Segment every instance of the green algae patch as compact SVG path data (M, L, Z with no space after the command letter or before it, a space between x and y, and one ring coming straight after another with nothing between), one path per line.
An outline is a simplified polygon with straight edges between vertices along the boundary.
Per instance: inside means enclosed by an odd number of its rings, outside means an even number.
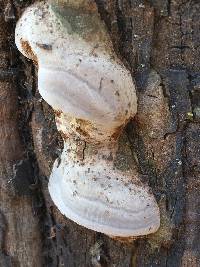
M72 4L64 3L63 4L54 2L50 4L51 8L55 15L62 25L67 31L70 35L76 34L87 41L97 41L97 40L102 42L107 40L107 35L105 30L105 26L103 22L100 18L97 12L94 8L89 9L83 8L80 3L80 7L75 4L75 8Z

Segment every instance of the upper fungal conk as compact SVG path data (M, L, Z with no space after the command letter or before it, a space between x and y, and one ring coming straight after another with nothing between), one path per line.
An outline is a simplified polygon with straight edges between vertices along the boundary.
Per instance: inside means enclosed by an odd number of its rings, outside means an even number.
M149 234L155 232L159 226L159 210L153 195L147 186L141 182L139 173L134 169L119 169L116 163L118 147L118 139L122 130L129 120L137 113L137 101L135 87L130 73L116 55L105 26L98 14L96 6L92 1L77 1L67 0L65 1L54 1L47 3L40 2L26 9L16 28L16 44L19 50L27 57L33 60L38 67L38 86L41 95L47 103L51 105L55 112L57 127L62 133L64 140L64 147L61 157L60 165L57 160L54 164L49 183L49 189L51 197L61 212L69 218L83 226L106 234L110 236L129 237Z

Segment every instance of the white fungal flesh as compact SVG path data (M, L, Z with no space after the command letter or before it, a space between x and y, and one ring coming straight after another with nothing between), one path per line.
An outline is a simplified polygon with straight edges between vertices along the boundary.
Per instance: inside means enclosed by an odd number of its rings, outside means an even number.
M64 141L66 146L62 153L60 166L55 161L49 184L49 189L52 199L63 214L74 221L90 229L114 236L126 237L144 235L155 232L158 228L160 221L158 207L153 195L149 190L148 186L142 184L136 171L132 170L123 171L118 169L115 163L117 148L116 135L129 119L134 116L137 110L137 101L134 84L130 73L114 54L111 42L104 25L96 13L96 19L100 28L99 32L103 40L99 39L98 33L92 33L93 38L86 38L73 31L72 25L65 19L68 26L64 27L49 4L38 3L25 11L16 28L16 44L20 51L26 56L38 62L38 83L40 94L52 107L60 113L57 117L57 127L67 136ZM96 152L92 151L80 159L79 155L83 150L78 144L77 138L73 138L75 133L80 139L86 141L89 147L96 147Z
M100 160L99 154L93 157L93 162L91 161L84 165L74 164L67 154L68 147L65 147L61 160L61 164L57 167L57 161L54 165L49 185L49 190L52 198L62 213L77 223L90 229L104 233L111 236L117 236L126 237L144 235L154 232L159 228L159 211L156 203L148 188L142 185L136 173L132 171L128 172L122 172L118 169L113 170L113 165L104 160Z
M79 118L93 122L103 126L109 121L109 127L110 131L114 128L123 124L136 110L129 110L128 105L136 109L136 100L133 96L134 92L131 77L124 73L121 66L117 66L117 67L101 58L97 60L93 57L88 58L82 58L82 63L77 67L75 63L70 69L52 68L41 65L39 69L39 88L41 88L40 92L46 101L56 109L68 114L74 117ZM122 96L118 95L123 91L125 92ZM71 58L69 56L68 61L70 62ZM123 83L126 79L127 83ZM81 103L81 105L77 105L77 103ZM129 93L130 90L133 93ZM105 73L107 74L105 78Z

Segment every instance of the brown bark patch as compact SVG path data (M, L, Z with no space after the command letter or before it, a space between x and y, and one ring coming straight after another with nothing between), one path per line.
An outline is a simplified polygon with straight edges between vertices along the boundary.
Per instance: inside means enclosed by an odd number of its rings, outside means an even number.
M37 66L37 63L38 61L36 56L32 50L32 49L28 41L25 41L21 39L20 41L22 48L24 52L28 58L33 60L33 61Z

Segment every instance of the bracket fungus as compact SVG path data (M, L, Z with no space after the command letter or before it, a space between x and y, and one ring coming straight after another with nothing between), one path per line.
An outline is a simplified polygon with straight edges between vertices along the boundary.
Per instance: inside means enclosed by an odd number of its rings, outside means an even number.
M139 174L136 170L120 170L115 163L118 149L118 141L120 134L127 123L137 113L137 100L134 83L130 73L116 55L113 49L112 42L104 24L99 15L95 3L89 0L85 1L64 0L60 1L40 2L26 9L16 27L16 44L19 50L27 57L35 62L38 67L38 85L41 96L55 111L57 129L63 133L64 147L60 162L55 161L49 181L49 192L54 202L62 214L79 224L96 231L115 237L131 237L150 234L154 232L159 228L160 218L158 206L148 186L142 183Z

